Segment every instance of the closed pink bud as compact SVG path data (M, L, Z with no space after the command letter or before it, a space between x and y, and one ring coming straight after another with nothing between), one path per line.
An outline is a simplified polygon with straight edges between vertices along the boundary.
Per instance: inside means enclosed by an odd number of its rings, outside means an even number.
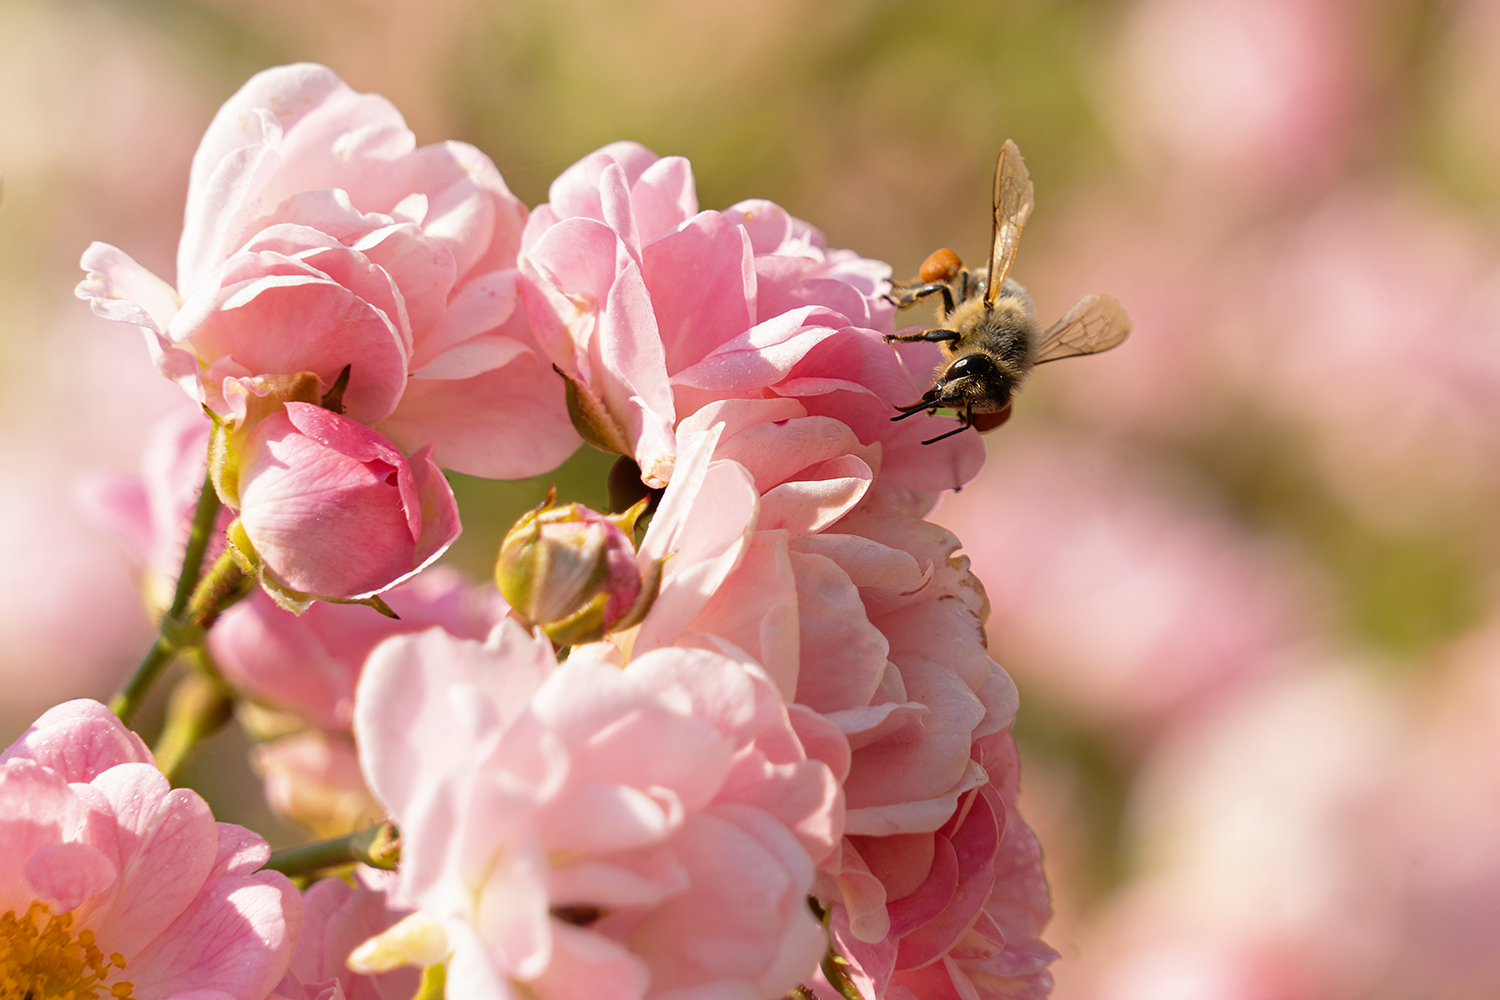
M275 597L277 587L291 592L289 602L304 604L306 598L360 599L379 593L416 573L446 550L460 532L457 504L428 447L408 459L379 433L334 412L306 403L290 402L283 411L260 421L246 438L239 455L238 490L241 514L232 540L255 565Z

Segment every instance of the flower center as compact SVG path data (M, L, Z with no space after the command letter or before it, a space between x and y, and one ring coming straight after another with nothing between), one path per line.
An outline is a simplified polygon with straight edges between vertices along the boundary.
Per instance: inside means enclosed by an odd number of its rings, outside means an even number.
M53 915L44 903L35 900L21 919L12 910L0 917L0 1000L99 1000L106 997L125 1000L132 997L133 983L121 980L107 987L103 981L113 973L125 968L125 960L118 951L106 957L97 946L93 930L84 929L75 936L72 932L73 914Z

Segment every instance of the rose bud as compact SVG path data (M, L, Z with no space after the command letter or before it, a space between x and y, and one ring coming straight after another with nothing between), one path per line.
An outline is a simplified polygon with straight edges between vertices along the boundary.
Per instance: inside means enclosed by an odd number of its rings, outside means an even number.
M407 459L385 436L330 410L306 402L286 402L283 408L255 422L236 442L234 458L224 466L240 516L229 532L229 541L269 594L289 610L303 611L313 599L353 601L367 599L407 579L440 556L461 532L456 500L427 447Z
M645 616L660 589L662 560L652 560L642 567L631 539L635 522L650 501L644 500L620 515L603 516L579 504L554 507L555 493L550 493L546 501L516 522L502 543L496 567L496 580L502 595L519 617L543 630L556 645L569 646L596 642L608 633L633 627Z

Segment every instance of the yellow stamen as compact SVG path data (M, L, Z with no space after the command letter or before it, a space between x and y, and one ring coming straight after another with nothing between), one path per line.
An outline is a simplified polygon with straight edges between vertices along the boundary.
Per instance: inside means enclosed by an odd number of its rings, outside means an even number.
M122 980L106 987L104 981L114 972L125 968L125 960L118 951L107 956L96 945L94 932L88 929L72 934L73 914L53 915L45 903L34 901L23 917L17 918L14 909L0 917L0 1000L98 1000L108 997L118 1000L130 1000L133 996L133 983Z

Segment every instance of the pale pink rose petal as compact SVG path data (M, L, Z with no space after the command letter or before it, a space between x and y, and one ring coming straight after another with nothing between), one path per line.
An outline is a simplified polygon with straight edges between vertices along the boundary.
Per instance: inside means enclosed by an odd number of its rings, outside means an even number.
M117 879L118 873L113 863L97 849L87 844L76 842L65 842L40 847L27 858L24 868L26 882L38 899L54 904L55 912L65 912L75 909L86 899L108 889Z
M636 636L634 648L641 653L675 641L704 607L709 597L740 561L754 531L760 502L748 475L741 465L731 462L711 462L699 475L675 477L668 491L685 482L671 509L666 506L667 495L641 545L642 558L657 558L672 553L665 567L661 591ZM695 507L701 513L691 516Z
M651 163L632 180L631 198L637 231L644 243L649 244L699 214L695 180L689 160L679 156L668 156ZM622 162L630 178L631 165L629 160Z
M344 407L352 419L370 423L389 415L399 402L404 386L409 348L404 320L357 293L325 269L335 262L342 268L363 255L341 249L329 251L315 261L294 260L269 251L256 252L253 259L259 274L245 274L230 284L211 286L213 297L189 301L173 323L172 338L189 344L200 357L212 359L203 375L210 402L222 409L220 384L224 378L261 374L291 374L311 370L331 389L346 365L351 368ZM384 272L377 272L381 281L369 283L388 297L396 291Z
M858 589L838 564L824 556L794 552L790 554L790 563L795 569L796 605L800 623L800 654L803 661L820 665L799 678L796 694L800 703L821 712L833 712L854 705L867 705L873 697L888 658L889 641L868 619Z
M625 947L599 934L587 932L555 920L552 926L554 960L533 982L540 995L561 998L587 997L591 1000L638 1000L645 995L650 977L642 960Z
M697 887L695 893L669 899L638 926L630 942L650 967L653 992L709 986L721 979L749 978L765 997L780 996L815 966L824 948L823 934L794 885L811 879L811 863L783 827L753 807L725 805L690 820L673 843ZM745 886L755 886L756 908L732 904Z
M797 690L799 653L798 597L784 532L756 532L739 565L716 590L687 627L688 632L703 632L735 644L751 656L764 669L783 696L788 698Z
M639 264L630 256L627 245L612 229L590 219L572 218L558 223L543 234L522 261L524 301L532 327L554 363L590 386L632 448L645 477L666 483L676 455L672 432L675 416L662 345Z
M59 774L67 781L88 782L119 763L154 763L154 759L141 739L133 732L113 723L116 717L104 706L90 699L78 699L53 707L41 716L0 755L0 763L19 758L29 758Z
M106 798L117 823L121 889L105 910L89 914L89 919L129 960L164 931L197 897L214 866L218 841L217 828L207 804L191 790L171 790L165 778L153 766L126 763L103 773L91 783Z
M362 758L371 789L397 815L408 812L419 793L418 776L424 773L439 775L462 764L466 756L479 750L469 730L446 723L453 706L437 694L444 687L430 680L451 672L464 682L492 692L495 705L514 706L516 713L532 696L554 666L550 643L543 637L530 635L518 624L508 619L497 626L484 643L455 641L440 629L387 640L373 651L361 676L355 711L355 729L361 736ZM453 738L441 746L433 746L415 737L419 732L449 729ZM508 665L504 672L488 669L494 658L502 658ZM437 663L450 664L440 673Z
M44 848L62 842L85 822L85 809L62 776L23 756L0 764L0 800L6 803L7 809L0 819L0 858L23 859ZM23 914L34 894L21 864L0 865L0 905Z
M171 286L114 246L96 241L87 248L79 264L89 275L77 288L78 297L89 301L94 313L106 319L138 325L150 333L165 334L173 317L181 306L181 301Z
M665 355L665 371L673 374L701 360L709 351L755 325L755 276L753 257L744 232L716 213L705 211L647 247L642 252L642 274L650 294Z
M303 893L304 919L288 972L288 980L295 976L302 983L322 983L333 980L346 1000L401 1000L415 994L421 975L416 968L402 967L377 975L355 974L346 964L350 952L370 938L386 930L404 916L404 911L391 907L387 893L378 888L378 880L367 870L358 870L353 884L340 878L322 878ZM288 984L284 981L277 991L286 992Z
M231 996L261 997L270 992L284 975L285 961L270 961L272 955L290 955L302 924L299 892L278 872L265 872L247 876L227 875L209 880L173 925L135 957L128 968L137 991L144 996L175 996L193 990L220 990ZM297 920L286 918L295 912Z
M581 440L567 417L563 383L543 360L527 351L500 367L457 381L412 377L398 412L380 423L379 427L403 448L432 443L435 460L442 466L470 475L507 479L518 478L554 467L579 448ZM531 432L517 437L513 429L526 426ZM496 445L497 437L504 433L505 445Z

